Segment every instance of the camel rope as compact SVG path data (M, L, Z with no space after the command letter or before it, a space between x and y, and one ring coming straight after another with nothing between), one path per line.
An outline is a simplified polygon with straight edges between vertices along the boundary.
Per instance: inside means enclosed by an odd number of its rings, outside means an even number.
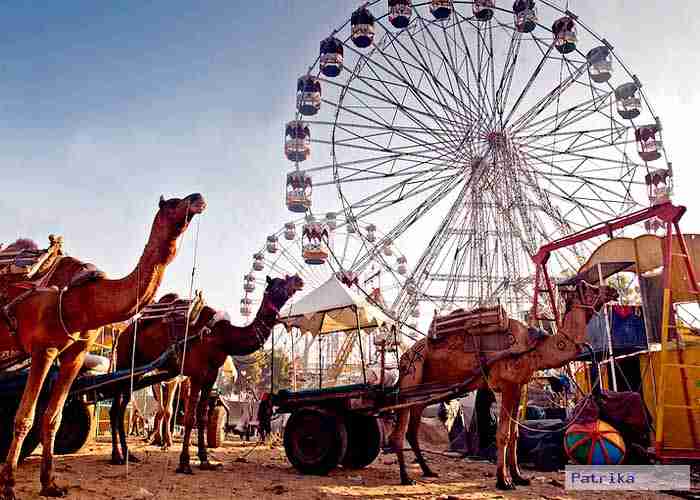
M191 309L188 311L185 323L185 331L181 363L179 377L181 382L177 385L173 418L176 419L179 411L181 395L182 379L184 375L184 369L186 361ZM198 218L197 223L197 229L194 237L193 258L193 262L190 280L190 284L188 300L192 301L197 264L200 227L201 218ZM190 391L192 391L192 387L190 384ZM196 411L196 409L191 409L191 411Z
M132 337L132 343L130 373L130 401L132 404L132 408L137 405L134 399L134 383L135 361L137 336L138 324L138 319L140 308L140 260L137 266L137 275L136 298L136 315ZM128 446L124 456L125 464L125 472L127 481L129 477L129 457ZM129 432L128 425L126 432ZM130 417L129 424L131 424L131 419Z

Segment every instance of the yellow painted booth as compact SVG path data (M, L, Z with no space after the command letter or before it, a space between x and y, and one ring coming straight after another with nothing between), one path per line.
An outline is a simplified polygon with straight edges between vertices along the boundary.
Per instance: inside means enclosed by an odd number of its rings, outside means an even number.
M644 235L637 238L614 238L599 246L579 271L578 276L592 283L607 279L620 272L630 272L636 275L640 290L638 298L642 305L648 348L613 360L617 365L616 374L622 362L621 358L633 358L639 367L639 388L651 416L656 435L655 444L657 458L663 461L678 459L700 459L700 331L686 326L676 314L680 304L698 303L698 285L692 282L687 264L688 260L694 269L700 269L700 235L684 234L687 254L677 234L669 242L664 238L652 235ZM591 375L585 364L579 363L573 366L577 383L585 392L591 389ZM600 365L601 388L609 390L610 360ZM669 249L671 257L669 261L664 258ZM664 262L671 265L665 270Z

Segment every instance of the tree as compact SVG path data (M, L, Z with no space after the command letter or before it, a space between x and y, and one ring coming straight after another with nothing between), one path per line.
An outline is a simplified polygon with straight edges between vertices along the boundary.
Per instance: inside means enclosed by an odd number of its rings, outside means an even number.
M265 350L265 356L261 363L262 373L260 384L260 391L269 391L271 387L270 379L272 364L274 365L274 390L276 391L290 387L291 383L290 373L291 365L291 361L285 351L281 349L275 349L274 359L274 363L272 363L271 350Z

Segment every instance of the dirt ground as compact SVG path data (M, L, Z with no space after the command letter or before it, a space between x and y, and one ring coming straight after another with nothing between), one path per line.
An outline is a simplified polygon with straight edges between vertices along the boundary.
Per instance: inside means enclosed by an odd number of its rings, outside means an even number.
M610 498L614 493L596 494L566 491L563 486L563 473L543 473L527 471L533 479L532 486L512 492L500 492L495 489L494 466L484 462L473 462L431 454L430 462L441 477L428 480L421 479L418 465L411 465L411 473L419 482L414 486L398 486L398 469L392 455L380 455L374 464L361 471L336 470L327 477L301 476L288 464L283 447L257 446L234 439L211 453L223 466L220 471L202 472L195 468L194 477L175 474L180 445L166 452L133 440L132 449L142 460L141 464L130 464L128 477L124 466L111 466L108 462L111 448L106 441L89 445L80 454L56 457L59 483L70 486L68 498L76 500L169 499L177 500L260 499L409 499L539 499L546 500ZM33 454L19 468L17 493L20 500L38 499L40 454ZM675 498L671 496L648 492L614 492L616 500Z

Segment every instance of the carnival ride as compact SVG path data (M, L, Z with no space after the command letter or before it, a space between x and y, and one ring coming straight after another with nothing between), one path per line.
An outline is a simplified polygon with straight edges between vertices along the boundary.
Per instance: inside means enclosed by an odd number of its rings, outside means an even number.
M357 228L347 223L342 213L328 212L321 219L308 215L286 223L277 231L267 236L264 246L254 253L250 271L244 275L243 297L240 301L240 312L243 317L249 317L260 297L259 291L265 275L278 276L297 274L306 282L306 289L296 301L285 309L294 315L295 303L305 300L304 294L322 287L337 275L340 281L369 290L380 300L394 299L406 285L406 277L409 272L408 261L397 246L386 241L376 248L377 243L384 235L372 224ZM351 333L328 336L306 336L307 331L290 328L286 331L278 330L275 339L275 346L284 346L292 360L292 387L316 386L320 379L328 386L338 380L351 378L360 373L358 336ZM411 315L413 327L421 314L417 301ZM371 258L364 258L374 252L382 255ZM359 337L367 346L370 340ZM318 358L323 361L313 366Z
M439 313L501 303L512 316L523 318L530 304L535 268L529 258L541 245L599 222L669 199L674 174L663 146L661 121L651 106L640 81L622 61L612 45L560 2L517 0L511 5L501 1L373 1L366 2L320 42L319 53L296 82L296 114L285 128L285 157L294 165L287 175L287 207L294 212L314 210L313 198L325 188L334 186L341 200L346 224L356 229L375 223L385 229L383 237L371 241L369 232L357 232L370 246L358 262L381 258L381 244L398 242L413 263L407 283L389 304L403 323L418 302ZM575 245L559 255L555 273L574 270L599 240ZM648 231L660 230L659 221L648 221Z
M296 83L296 116L285 128L285 155L294 167L287 175L287 206L290 211L313 213L315 196L326 187L334 187L341 201L346 225L355 230L378 223L387 231L383 238L357 233L368 245L357 263L382 258L382 243L398 243L414 264L403 286L385 307L401 334L418 330L403 326L418 303L422 311L441 314L455 310L502 305L509 315L556 333L560 320L553 278L560 281L574 273L592 250L614 231L635 235L669 231L667 211L673 188L673 168L663 146L661 121L644 93L640 79L625 65L611 44L559 1L516 0L510 9L498 1L405 0L367 1L320 43L319 53ZM279 393L281 411L293 411L332 400L347 410L371 398L372 389L350 386L307 393ZM334 407L306 420L333 420ZM393 409L375 403L365 415ZM638 215L650 205L650 217ZM445 387L426 391L434 396Z

